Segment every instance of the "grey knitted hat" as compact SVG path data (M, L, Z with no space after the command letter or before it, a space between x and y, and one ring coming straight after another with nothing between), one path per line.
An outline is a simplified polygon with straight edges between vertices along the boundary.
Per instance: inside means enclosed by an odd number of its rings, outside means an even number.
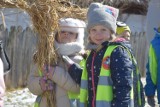
M102 3L91 3L88 10L87 16L88 22L87 29L89 32L90 28L91 28L97 25L103 25L111 30L115 33L116 33L116 27L117 29L116 22L119 12L119 10L113 7L106 5L100 4Z

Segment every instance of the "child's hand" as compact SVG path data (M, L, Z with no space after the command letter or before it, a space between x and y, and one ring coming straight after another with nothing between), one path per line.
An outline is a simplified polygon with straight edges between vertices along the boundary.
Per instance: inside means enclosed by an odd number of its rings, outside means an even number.
M73 64L74 64L74 60L73 62L68 56L62 56L62 57L66 63L67 63L68 67Z
M42 79L39 80L39 84L40 84L42 90L45 91L49 91L53 90L54 86L53 88L54 85L52 81L46 78L48 77L44 76L40 78Z
M45 65L44 67L43 74L46 78L51 80L52 78L56 67L52 67L52 66Z

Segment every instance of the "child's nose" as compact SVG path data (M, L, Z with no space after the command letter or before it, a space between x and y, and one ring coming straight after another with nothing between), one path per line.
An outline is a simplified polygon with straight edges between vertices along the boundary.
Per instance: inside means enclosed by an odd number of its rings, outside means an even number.
M101 35L101 33L102 32L98 31L97 30L96 35Z

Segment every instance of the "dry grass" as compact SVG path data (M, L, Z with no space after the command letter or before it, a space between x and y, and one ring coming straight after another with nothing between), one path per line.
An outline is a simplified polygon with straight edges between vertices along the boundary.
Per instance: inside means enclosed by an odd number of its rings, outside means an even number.
M58 20L63 17L70 17L74 18L85 19L86 13L86 9L81 9L79 6L75 5L74 5L68 1L56 0L15 0L2 0L4 1L0 2L0 7L16 7L25 10L30 16L34 27L37 33L39 34L38 51L36 55L37 55L37 60L38 64L40 67L45 63L49 63L53 61L56 63L56 55L55 51L53 47L54 37L54 33L59 29Z
M70 17L74 18L85 19L86 13L86 9L82 9L78 6L73 4L66 0L62 1L63 0L3 0L0 2L0 6L1 8L6 7L12 8L13 7L19 8L27 12L30 16L35 30L38 34L39 35L38 44L37 48L38 50L34 58L37 60L35 60L39 67L39 69L41 69L45 63L49 65L50 64L57 63L57 59L56 52L53 45L54 43L54 33L59 30L59 27L58 20L63 17ZM45 92L44 95L46 95L48 104L51 107L56 107L55 95L55 91L50 92L52 93Z

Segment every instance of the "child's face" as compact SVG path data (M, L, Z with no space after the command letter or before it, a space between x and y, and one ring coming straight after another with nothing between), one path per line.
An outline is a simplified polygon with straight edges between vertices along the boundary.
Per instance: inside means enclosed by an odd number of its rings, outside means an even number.
M109 41L111 37L111 31L107 28L101 25L97 25L97 26L92 27L89 32L89 36L91 41L96 44L99 45L103 43L105 41Z
M75 42L77 38L77 36L78 34L73 32L65 31L60 31L60 35L58 36L57 41L60 43L64 43L62 44L66 43Z
M118 35L118 36L123 38L129 41L130 39L130 32L128 31L124 31L122 34Z

